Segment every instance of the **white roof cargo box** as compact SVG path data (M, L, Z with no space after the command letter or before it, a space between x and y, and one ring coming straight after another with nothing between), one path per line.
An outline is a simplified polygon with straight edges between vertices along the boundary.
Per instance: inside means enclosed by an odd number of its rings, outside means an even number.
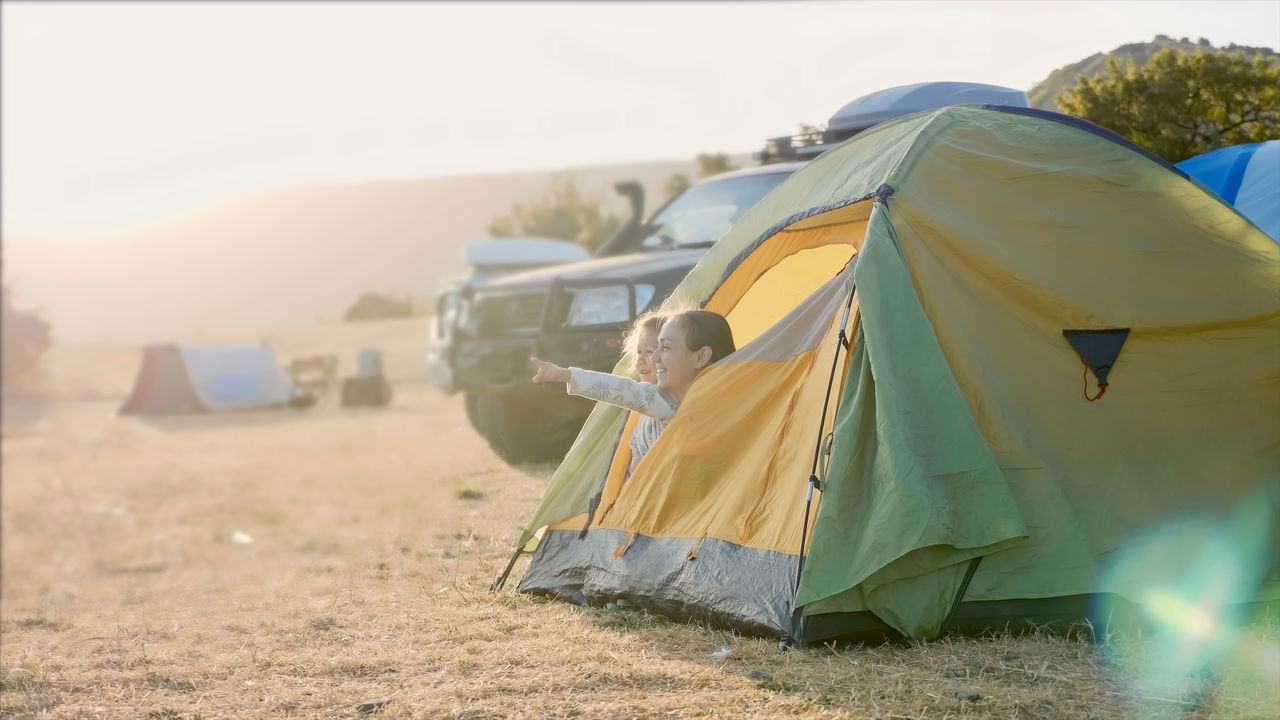
M985 104L1030 107L1026 92L1006 87L979 83L942 81L917 83L889 88L862 96L848 103L833 115L828 122L828 130L843 134L852 131L859 131L888 120L921 111L962 104Z

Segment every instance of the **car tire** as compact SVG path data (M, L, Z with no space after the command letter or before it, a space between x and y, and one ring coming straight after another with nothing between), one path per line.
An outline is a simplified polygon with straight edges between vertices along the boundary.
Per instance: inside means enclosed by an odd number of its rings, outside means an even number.
M513 465L561 461L579 432L586 415L577 404L538 402L542 398L519 395L477 394L468 403L469 409L474 402L476 429L500 458ZM566 413L560 408L573 408L573 413Z
M467 418L472 427L483 436L484 434L481 430L480 412L479 408L483 395L475 393L464 393L464 406Z

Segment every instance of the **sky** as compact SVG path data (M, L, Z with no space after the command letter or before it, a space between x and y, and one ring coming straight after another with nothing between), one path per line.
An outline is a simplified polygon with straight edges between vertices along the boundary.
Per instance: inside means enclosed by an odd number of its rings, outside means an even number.
M820 124L853 98L889 86L932 80L962 80L1029 89L1059 67L1157 34L1280 49L1280 0L1148 1L710 2L449 3L445 2L4 2L0 6L2 73L0 84L0 207L4 236L77 237L142 223L230 198L290 186L563 168L637 161L690 159L700 152L748 153L761 147L765 138L795 133L801 123Z

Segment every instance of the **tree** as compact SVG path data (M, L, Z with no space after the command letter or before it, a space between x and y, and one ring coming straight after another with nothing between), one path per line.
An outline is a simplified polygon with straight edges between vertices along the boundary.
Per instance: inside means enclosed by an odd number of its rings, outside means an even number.
M1098 76L1081 78L1076 86L1068 89L1055 100L1064 111L1102 125L1173 163L1220 147L1280 138L1280 65L1275 58L1258 54L1250 61L1243 52L1186 52L1171 46L1158 51L1140 69L1130 60L1123 63L1112 57Z
M699 168L698 178L706 178L721 173L737 169L738 168L730 163L728 155L724 153L718 153L714 154L706 153L700 153L695 158Z
M6 388L22 382L38 367L41 358L53 343L52 327L38 310L24 310L13 307L10 286L5 282L0 289L0 371Z
M354 322L411 317L419 314L411 297L391 293L364 292L357 299L346 311L343 319L348 322Z
M667 197L673 197L682 192L690 186L691 182L687 175L679 172L668 177L665 183L664 188Z
M1104 69L1109 58L1116 57L1122 64L1127 60L1132 60L1137 66L1143 66L1154 54L1167 47L1173 46L1188 53L1194 53L1198 51L1211 52L1218 50L1243 54L1250 62L1257 54L1274 58L1278 55L1272 48L1239 45L1231 43L1221 48L1214 48L1204 37L1193 43L1185 38L1180 40L1157 34L1153 41L1123 44L1106 53L1096 53L1088 57L1053 70L1048 77L1027 91L1028 98L1032 107L1056 111L1063 111L1054 100L1062 96L1065 90L1077 84L1081 76L1092 77L1099 75Z
M487 231L493 236L530 236L556 238L578 243L594 252L622 223L621 218L605 210L599 198L585 196L579 189L572 175L565 175L554 179L550 188L543 196L527 203L518 203L505 215L494 218L487 226Z

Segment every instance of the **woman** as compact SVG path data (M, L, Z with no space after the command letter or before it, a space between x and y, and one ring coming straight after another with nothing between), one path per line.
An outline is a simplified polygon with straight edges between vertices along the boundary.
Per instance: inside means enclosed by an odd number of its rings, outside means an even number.
M556 382L566 383L568 393L593 399L638 412L643 416L637 424L630 441L632 453L628 472L629 476L673 416L699 372L735 350L731 329L722 315L704 310L688 310L673 313L665 318L651 314L641 315L630 333L637 335L633 362L643 381L574 368L566 368L531 357L537 369L533 383ZM649 347L643 334L650 317L657 317L662 326L653 339L651 362L656 384L645 383L641 365L644 348Z

